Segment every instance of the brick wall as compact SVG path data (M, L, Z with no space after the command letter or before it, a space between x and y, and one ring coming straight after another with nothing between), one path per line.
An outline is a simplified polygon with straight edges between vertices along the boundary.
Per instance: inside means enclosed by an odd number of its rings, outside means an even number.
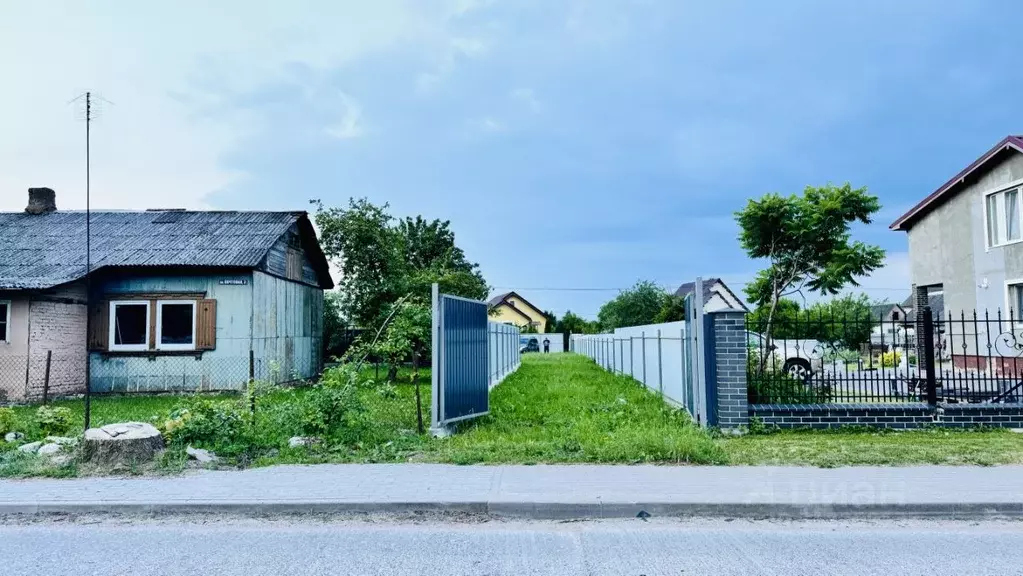
M748 424L747 380L746 373L747 339L745 323L745 315L743 311L725 310L707 313L705 323L712 332L712 337L707 339L707 363L713 369L708 379L708 386L714 388L712 398L716 412L716 425L722 428L736 428Z
M806 428L823 429L847 426L863 426L893 429L910 429L928 426L956 427L960 428L977 426L1023 428L1023 404L944 404L934 409L925 403L900 403L896 404L825 404L803 405L771 404L749 405L750 416L757 418L766 425L782 428Z
M84 285L77 283L32 295L29 311L29 360L28 399L42 398L46 375L46 358L48 350L52 353L49 378L49 396L61 396L85 393L86 337L86 311Z

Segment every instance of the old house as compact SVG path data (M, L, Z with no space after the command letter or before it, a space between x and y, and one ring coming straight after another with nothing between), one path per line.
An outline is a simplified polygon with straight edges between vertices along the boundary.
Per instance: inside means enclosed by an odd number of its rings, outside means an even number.
M119 392L242 388L253 370L257 377L281 381L315 376L321 369L323 290L333 287L328 266L306 212L210 212L171 210L92 212L90 221L91 277L86 282L86 213L57 210L53 190L31 188L29 206L24 212L0 213L0 394L10 399L39 397L46 381L51 395L82 393L85 388L85 366L88 361L93 392Z

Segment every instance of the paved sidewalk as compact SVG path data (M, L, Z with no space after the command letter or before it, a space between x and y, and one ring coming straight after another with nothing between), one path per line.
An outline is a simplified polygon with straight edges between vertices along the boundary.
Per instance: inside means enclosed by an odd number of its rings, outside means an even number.
M461 511L530 518L634 517L642 511L654 515L698 515L742 517L846 518L908 516L977 517L982 516L1023 516L1023 466L990 467L855 467L831 469L796 467L686 467L664 466L464 466L415 464L280 466L239 471L203 471L175 477L0 480L0 514L54 512L236 512L240 513Z

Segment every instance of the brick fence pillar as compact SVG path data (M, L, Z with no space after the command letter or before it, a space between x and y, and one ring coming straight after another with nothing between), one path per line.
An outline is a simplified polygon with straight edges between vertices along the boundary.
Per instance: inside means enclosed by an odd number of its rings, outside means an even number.
M704 339L707 346L706 358L710 374L707 379L708 393L708 407L711 412L709 423L725 429L747 426L749 419L747 393L747 358L748 338L746 333L745 312L738 310L721 310L707 313L708 338Z

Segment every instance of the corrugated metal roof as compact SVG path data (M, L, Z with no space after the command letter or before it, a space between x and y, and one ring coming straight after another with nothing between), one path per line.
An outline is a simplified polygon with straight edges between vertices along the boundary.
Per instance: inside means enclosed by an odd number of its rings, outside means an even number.
M166 218L167 212L94 212L90 220L91 256L93 270L105 267L148 266L256 267L276 241L297 221L305 216L304 212L197 212L175 211L175 218ZM23 213L0 213L0 289L35 289L51 287L81 278L85 272L85 213L78 211L60 211L39 215Z

